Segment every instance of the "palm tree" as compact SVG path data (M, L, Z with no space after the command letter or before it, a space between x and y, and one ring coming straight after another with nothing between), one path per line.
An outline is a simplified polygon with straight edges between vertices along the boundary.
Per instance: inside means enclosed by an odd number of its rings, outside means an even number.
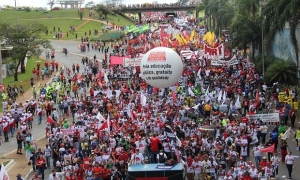
M295 63L293 61L289 60L279 60L270 65L267 70L265 74L265 79L268 84L272 84L273 83L278 82L281 84L296 85L297 83L297 67Z
M262 15L265 17L264 24L264 33L266 34L265 39L265 44L266 50L271 51L275 36L278 32L283 32L284 28L285 28L286 24L288 24L290 28L290 37L295 53L296 60L296 64L298 68L300 67L299 58L299 51L298 42L296 36L296 28L299 23L300 15L300 0L268 0L264 7Z
M251 58L254 59L255 51L261 41L261 29L259 21L259 19L254 19L249 17L245 15L237 14L231 25L231 32L233 33L232 42L233 46L237 46L243 48L245 54L248 46L252 45L252 53Z
M235 15L234 12L234 6L228 2L226 2L220 7L219 11L220 17L218 23L221 27L222 28L226 29L230 26Z
M258 15L260 4L260 0L238 0L239 13L242 14L250 16L253 18L256 18L259 14Z

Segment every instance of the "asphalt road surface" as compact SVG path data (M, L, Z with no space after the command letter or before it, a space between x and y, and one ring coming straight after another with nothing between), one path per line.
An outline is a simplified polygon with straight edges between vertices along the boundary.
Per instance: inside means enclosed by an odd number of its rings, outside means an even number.
M66 67L71 68L73 63L79 63L81 66L81 58L87 56L92 57L96 54L97 59L104 59L104 53L100 53L93 50L88 51L84 52L80 52L78 49L78 42L72 41L60 41L54 40L50 42L56 51L55 59L60 62ZM34 138L40 137L40 139L45 138L45 130L43 125L37 125L37 119L35 118L34 120L32 133ZM13 137L9 143L4 143L1 147L1 151L0 155L2 156L10 152L15 149L17 145ZM296 150L296 143L293 139L292 135L287 141L289 146L288 150L292 151L294 156L300 156L300 152ZM295 160L295 166L292 175L293 179L300 180L300 158ZM287 168L280 163L279 166L279 179L287 179L288 175ZM45 176L47 180L51 172L51 169L45 169ZM63 48L67 48L69 53L67 57L62 51ZM251 154L247 161L252 160L250 161L255 162L251 152ZM300 125L298 122L295 126L299 127ZM281 158L281 153L277 155ZM279 147L277 152L280 152ZM44 123L46 118L44 116ZM292 129L296 131L296 128ZM268 128L271 130L271 127ZM27 178L30 179L32 178Z

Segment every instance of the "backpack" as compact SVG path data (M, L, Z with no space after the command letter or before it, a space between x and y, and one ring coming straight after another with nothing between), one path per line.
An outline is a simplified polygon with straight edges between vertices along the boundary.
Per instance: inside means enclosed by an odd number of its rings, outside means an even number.
M159 160L158 158L159 163L165 163L164 152L163 154L159 153Z

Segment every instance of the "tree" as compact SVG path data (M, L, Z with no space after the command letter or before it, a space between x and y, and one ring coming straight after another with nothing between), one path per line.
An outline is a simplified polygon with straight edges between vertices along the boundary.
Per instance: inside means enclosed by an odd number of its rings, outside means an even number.
M271 85L273 83L278 82L281 84L296 85L297 83L297 67L296 65L293 61L289 60L279 60L270 65L267 70L265 74L265 79L267 83Z
M96 8L96 12L100 15L103 14L105 17L106 20L107 16L107 15L111 13L110 9L108 9L105 5L99 4L98 4Z
M51 12L55 3L55 0L48 0L47 6L48 5L50 6L50 10Z
M52 49L52 47L49 40L43 39L39 35L47 29L45 25L37 23L28 24L24 25L14 25L7 23L3 23L1 24L0 25L0 38L6 39L6 43L11 46L13 47L12 52L12 58L16 63L16 65L14 71L14 81L18 81L18 69L21 64L21 73L25 73L25 66L24 61L26 56L34 56L38 57L40 56L42 52L42 48L48 49Z
M263 74L263 68L266 73L267 70L269 66L270 68L270 65L274 63L275 59L274 61L274 57L270 56L264 56L264 60L263 62L263 58L262 54L257 55L254 59L253 64L254 62L256 70L259 74ZM264 61L264 65L263 64ZM264 66L264 68L262 67Z
M290 1L282 0L268 0L263 9L262 17L265 17L264 24L264 33L266 34L265 39L265 44L266 50L270 52L272 49L272 45L274 41L275 37L275 35L279 32L283 32L287 23L289 23L288 24L290 28L290 38L294 49L296 60L296 64L298 68L300 67L299 58L299 51L298 42L296 36L296 32L300 17L300 0L288 0Z
M260 24L262 23L256 22L260 20L258 19L254 19L244 15L240 14L236 16L231 25L231 31L233 34L232 38L232 42L233 46L237 46L243 49L245 54L248 46L252 45L252 53L251 58L254 59L255 51L261 42L261 28Z

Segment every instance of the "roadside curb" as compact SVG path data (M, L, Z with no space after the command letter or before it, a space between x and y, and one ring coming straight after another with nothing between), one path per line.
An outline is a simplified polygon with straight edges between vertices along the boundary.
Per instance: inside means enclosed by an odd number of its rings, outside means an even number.
M15 163L16 163L14 159L11 159L9 163L5 166L6 170L8 171L12 168Z

